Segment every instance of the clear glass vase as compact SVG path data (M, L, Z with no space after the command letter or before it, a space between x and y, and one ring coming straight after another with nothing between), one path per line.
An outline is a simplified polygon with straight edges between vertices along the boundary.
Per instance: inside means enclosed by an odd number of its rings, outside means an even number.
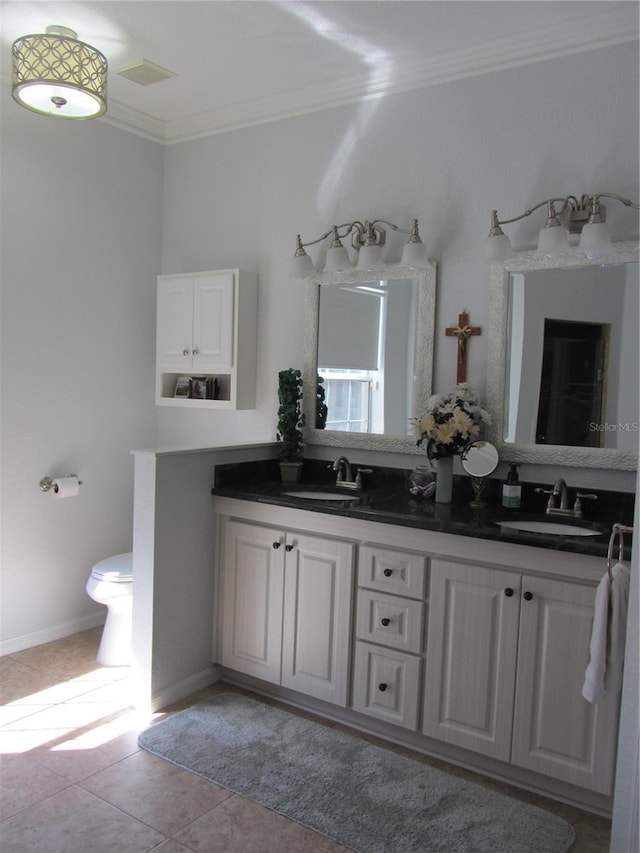
M416 466L409 477L410 483L409 491L414 497L429 498L434 495L436 488L436 477L430 464L422 464Z

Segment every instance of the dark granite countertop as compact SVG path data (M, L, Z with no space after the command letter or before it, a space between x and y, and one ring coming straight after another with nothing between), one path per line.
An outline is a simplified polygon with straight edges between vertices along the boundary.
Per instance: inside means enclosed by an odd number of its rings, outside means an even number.
M509 511L502 508L499 500L501 481L488 480L486 490L486 506L478 509L469 506L472 497L470 479L466 476L455 476L452 504L440 504L431 499L414 498L409 491L409 476L412 470L377 468L368 478L362 491L344 490L344 500L321 500L292 496L288 492L341 491L336 487L335 476L327 462L306 459L300 483L282 483L277 461L269 460L261 463L254 462L225 465L216 467L216 484L212 491L213 495L289 507L322 513L483 539L507 542L606 558L613 522L632 525L634 500L633 494L596 490L598 501L585 502L585 518L581 520L545 515L546 496L534 493L537 485L549 488L549 484L523 483L523 510ZM561 536L512 530L498 526L501 520L539 520L600 530L599 536ZM631 534L625 534L625 559L630 559Z

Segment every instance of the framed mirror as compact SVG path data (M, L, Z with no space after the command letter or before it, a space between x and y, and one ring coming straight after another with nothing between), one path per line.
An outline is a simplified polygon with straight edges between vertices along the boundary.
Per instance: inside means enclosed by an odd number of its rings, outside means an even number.
M638 299L639 285L638 242L617 244L604 261L591 261L577 254L548 259L532 252L521 252L491 267L487 386L487 404L493 419L490 438L504 461L630 470L637 468L639 429L638 372Z
M436 263L430 263L419 269L388 265L378 271L351 270L321 274L307 282L304 385L305 441L310 444L402 452L415 451L415 439L410 422L431 394L432 385L436 278ZM318 387L324 399L318 407Z

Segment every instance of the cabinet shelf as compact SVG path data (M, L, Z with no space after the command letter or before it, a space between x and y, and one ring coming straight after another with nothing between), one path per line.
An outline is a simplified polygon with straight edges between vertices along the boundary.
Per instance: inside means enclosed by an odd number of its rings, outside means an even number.
M189 396L176 396L176 388L179 379L184 378L191 379L195 378L182 372L158 372L158 382L157 405L165 405L188 408L230 409L235 408L232 404L232 373L197 374L197 379L212 380L216 380L218 388L218 395L214 398L196 398Z

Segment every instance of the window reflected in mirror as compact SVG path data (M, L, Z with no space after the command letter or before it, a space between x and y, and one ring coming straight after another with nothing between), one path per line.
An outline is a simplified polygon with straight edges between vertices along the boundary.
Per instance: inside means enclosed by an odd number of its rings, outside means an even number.
M415 359L418 316L418 281L411 279L397 279L345 284L324 285L320 288L318 332L317 372L323 381L327 411L325 429L346 432L401 435L409 434L416 397L416 378Z

